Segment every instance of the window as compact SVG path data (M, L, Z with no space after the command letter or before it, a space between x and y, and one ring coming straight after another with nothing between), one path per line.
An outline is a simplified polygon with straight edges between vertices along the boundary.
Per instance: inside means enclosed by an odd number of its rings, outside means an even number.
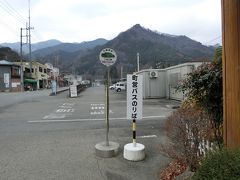
M29 68L25 68L25 71L26 73L30 73L30 69Z
M47 69L44 69L44 73L47 73Z
M20 75L20 68L19 67L15 67L13 66L11 70L12 76L15 77L19 77Z
M42 67L39 67L39 72L43 72L43 71Z

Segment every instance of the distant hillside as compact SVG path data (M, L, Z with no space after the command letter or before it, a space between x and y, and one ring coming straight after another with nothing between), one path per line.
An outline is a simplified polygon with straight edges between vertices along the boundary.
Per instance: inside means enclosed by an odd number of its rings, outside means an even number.
M93 41L78 43L62 43L58 41L55 41L56 45L52 45L52 43L46 48L39 49L32 52L32 57L36 60L43 62L50 62L54 65L60 68L61 71L77 72L80 74L90 74L102 77L105 72L105 67L99 62L99 53L102 49L107 47L112 48L117 52L118 59L114 67L119 74L122 66L125 73L130 73L136 70L136 54L140 52L140 69L153 67L152 68L158 67L162 68L185 62L200 61L209 61L212 59L215 47L209 47L205 46L200 43L185 36L177 36L153 31L137 24L124 32L120 33L117 37L109 41L102 39L98 39Z
M32 56L36 58L40 58L41 59L48 55L55 54L59 51L65 51L66 53L79 51L83 51L89 49L91 49L99 45L102 45L106 43L108 41L105 39L100 38L92 41L88 41L79 43L64 43L58 44L55 46L48 47L37 50L33 52L32 51Z
M32 43L31 49L33 50L31 51L36 51L36 50L49 47L54 46L60 44L61 44L61 42L57 40L53 39L51 40L49 40L36 43ZM17 43L4 43L0 44L0 46L7 47L8 47L18 52L20 52L20 42L15 42ZM24 45L23 47L23 51L25 54L29 52L29 48L28 45Z
M93 49L89 51L86 55L75 59L75 66L80 73L90 72L91 74L103 72L102 71L103 66L100 63L98 57L100 50L106 47L109 47L115 49L118 55L118 59L116 65L118 67L122 66L130 72L136 70L136 55L138 51L140 54L140 66L146 68L151 67L155 67L157 63L162 63L164 67L185 62L196 61L208 61L212 58L214 53L214 49L206 46L185 36L174 36L172 35L154 32L141 26L138 24L128 30L119 34L117 37L111 40L104 45Z
M13 62L20 61L20 57L18 53L12 50L11 48L7 47L0 47L0 60L7 60Z

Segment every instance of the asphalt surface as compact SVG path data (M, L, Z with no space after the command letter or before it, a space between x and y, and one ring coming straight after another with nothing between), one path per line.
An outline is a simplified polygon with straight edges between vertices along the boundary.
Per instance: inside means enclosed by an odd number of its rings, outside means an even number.
M131 121L126 119L126 92L117 93L113 91L110 92L110 128L109 139L120 144L120 151L117 157L111 158L102 158L95 156L94 145L105 140L106 133L104 116L106 108L104 104L105 98L105 94L103 86L85 89L77 98L68 98L68 92L64 92L55 96L49 96L49 90L35 92L15 93L0 93L0 180L49 180L47 179L65 180L149 180L159 179L159 172L168 164L169 159L160 153L159 146L166 141L164 130L164 120L173 111L170 107L179 103L173 101L154 99L156 100L144 100L143 111L143 120L137 121L137 141L145 145L146 149L146 156L145 160L138 162L132 162L128 161L123 158L123 149L124 145L131 142Z

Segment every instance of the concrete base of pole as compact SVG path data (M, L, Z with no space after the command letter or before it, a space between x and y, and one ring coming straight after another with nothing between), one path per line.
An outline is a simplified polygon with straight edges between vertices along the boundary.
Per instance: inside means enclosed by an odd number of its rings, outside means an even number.
M106 142L101 142L95 145L95 151L97 156L105 158L110 158L116 156L118 153L119 145L118 143L109 141L109 146L106 146Z
M142 144L138 143L137 142L135 147L133 143L129 143L124 146L124 155L123 153L124 158L130 161L140 161L144 159L145 157L145 146Z

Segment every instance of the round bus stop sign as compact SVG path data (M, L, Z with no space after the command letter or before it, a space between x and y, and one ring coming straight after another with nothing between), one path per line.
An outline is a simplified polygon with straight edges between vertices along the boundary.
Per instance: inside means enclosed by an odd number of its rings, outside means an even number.
M99 55L99 58L102 64L104 64L106 66L110 66L114 64L116 62L117 58L116 52L112 49L110 48L106 48L102 50Z

